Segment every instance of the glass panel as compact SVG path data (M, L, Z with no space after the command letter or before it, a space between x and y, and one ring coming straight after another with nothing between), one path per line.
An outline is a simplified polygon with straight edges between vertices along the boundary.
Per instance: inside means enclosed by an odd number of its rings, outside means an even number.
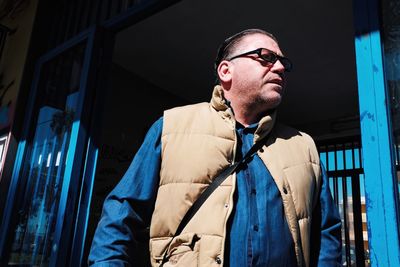
M60 196L66 159L68 155L69 142L71 129L76 113L79 95L79 85L85 45L81 44L64 52L43 65L38 85L36 107L32 117L34 119L32 127L32 140L28 141L27 152L24 161L20 179L25 185L24 195L18 209L18 222L16 226L8 265L48 266L49 262Z
M398 158L399 154L400 136L400 15L400 1L392 0L382 0L381 5L382 29L381 29L384 52L385 73L387 84L387 88L390 100L389 104L391 113L391 118L393 134L393 146L395 153L395 160L394 164L397 172L397 182L399 188L400 178L400 170Z

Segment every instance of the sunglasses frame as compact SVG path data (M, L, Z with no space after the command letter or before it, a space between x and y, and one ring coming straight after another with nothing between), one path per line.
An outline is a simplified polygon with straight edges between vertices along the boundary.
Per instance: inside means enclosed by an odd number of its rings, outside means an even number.
M274 64L279 60L285 68L286 73L291 71L293 66L292 63L289 58L281 56L270 50L265 48L259 48L254 50L250 51L231 57L227 59L226 60L230 61L237 58L242 57L244 57L253 54L257 54L259 58L266 62L273 64ZM268 51L268 57L266 57L265 53L263 56L262 51L264 50ZM272 59L271 57L272 54Z

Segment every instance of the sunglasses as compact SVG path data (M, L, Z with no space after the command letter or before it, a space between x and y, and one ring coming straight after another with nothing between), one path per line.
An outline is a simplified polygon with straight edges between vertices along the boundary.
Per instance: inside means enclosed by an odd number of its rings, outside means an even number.
M284 67L286 72L290 72L291 71L293 66L291 61L287 58L276 54L276 53L268 49L264 48L258 48L258 49L243 53L232 57L227 59L228 61L232 60L236 58L243 57L253 54L257 54L260 59L268 63L273 64L274 64L279 60Z

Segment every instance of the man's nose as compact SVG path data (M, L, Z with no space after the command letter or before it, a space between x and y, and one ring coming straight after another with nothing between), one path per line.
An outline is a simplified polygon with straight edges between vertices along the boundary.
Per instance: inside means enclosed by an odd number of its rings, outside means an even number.
M273 71L279 73L283 73L285 72L285 68L282 63L281 63L279 59L273 64L273 65L271 69L271 71Z

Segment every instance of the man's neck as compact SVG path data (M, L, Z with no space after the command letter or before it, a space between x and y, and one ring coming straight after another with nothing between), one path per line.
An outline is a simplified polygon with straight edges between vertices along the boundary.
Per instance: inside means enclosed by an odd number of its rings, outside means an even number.
M260 119L268 113L268 111L259 112L256 108L252 107L244 107L239 105L235 105L235 103L230 103L230 105L234 113L235 119L235 120L241 124L246 127L252 124L259 122Z

